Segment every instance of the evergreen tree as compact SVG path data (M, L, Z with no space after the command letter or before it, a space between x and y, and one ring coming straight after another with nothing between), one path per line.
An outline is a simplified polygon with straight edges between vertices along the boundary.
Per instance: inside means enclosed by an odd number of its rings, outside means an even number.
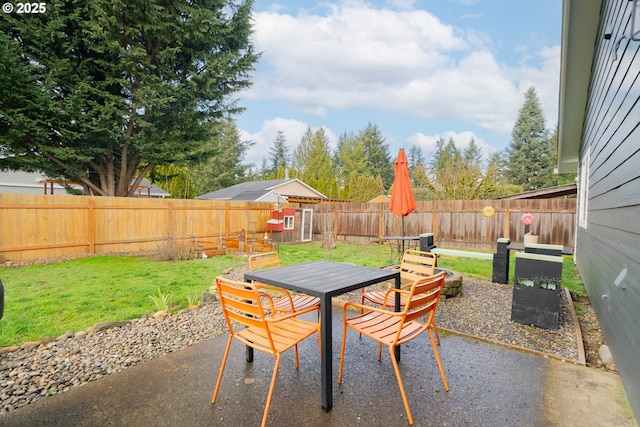
M440 136L436 142L436 146L430 162L431 171L434 178L437 182L439 174L446 173L448 168L454 164L458 164L462 159L462 155L456 146L453 138L449 138L449 141L445 144L445 139Z
M218 125L215 137L208 141L204 148L204 152L213 152L217 154L193 166L191 171L191 175L195 193L199 195L231 186L249 179L250 166L242 164L242 160L253 143L241 140L240 134L234 121L228 119Z
M545 126L545 121L535 89L532 87L527 90L524 103L520 110L512 132L512 139L506 150L506 165L505 174L509 183L522 186L524 192L553 186L554 180L553 174L555 158L551 141Z
M421 164L417 164L414 168L413 172L411 174L411 179L414 190L420 188L431 188L432 186L427 174L425 167Z
M328 138L327 138L323 128L320 128L315 132L308 128L294 152L294 165L295 177L299 178L307 184L329 197L336 197L338 194L331 193L332 181L335 178L332 169L332 161Z
M262 161L261 165L257 173L257 176L262 180L274 179L268 166L267 165L267 160L263 158Z
M336 173L340 178L340 182L344 185L351 181L352 174L371 176L374 175L366 160L365 146L362 140L353 136L349 136L345 133L340 136L334 159Z
M268 175L272 176L276 176L280 168L286 169L289 162L289 155L288 148L286 145L286 139L284 134L282 131L278 130L276 137L270 149L270 166L268 171Z
M359 133L358 138L364 146L366 163L373 176L381 176L384 188L390 188L394 179L394 173L393 162L389 153L389 147L377 126L373 124L369 123L367 127Z
M231 96L250 85L249 74L258 58L251 42L251 1L223 0L94 0L86 2L71 0L50 0L45 14L4 14L0 22L0 56L4 66L0 78L0 141L5 157L0 160L0 169L39 171L50 177L70 180L80 183L88 194L111 196L130 196L135 190L140 180L157 165L187 165L202 153L214 130L210 123L240 111Z
M574 182L577 176L577 173L566 173L562 174L554 174L553 185L559 185L568 184ZM552 158L554 159L553 164L557 166L557 157L558 135L558 126L556 125L555 129L552 135L551 140Z
M481 148L477 144L474 137L472 137L468 145L464 149L462 153L462 157L466 163L479 166L482 165L482 155Z
M492 167L483 170L481 150L473 138L461 153L452 138L445 144L444 138L439 138L436 142L436 147L430 163L431 171L431 180L425 178L420 186L417 198L421 200L467 200L492 198L496 191L496 169Z
M408 154L409 168L410 174L414 173L416 167L420 166L424 167L426 164L426 159L422 153L421 148L413 144L410 149Z
M408 156L410 177L414 191L419 188L428 187L430 184L425 167L427 162L426 158L424 156L420 147L414 145L410 148Z

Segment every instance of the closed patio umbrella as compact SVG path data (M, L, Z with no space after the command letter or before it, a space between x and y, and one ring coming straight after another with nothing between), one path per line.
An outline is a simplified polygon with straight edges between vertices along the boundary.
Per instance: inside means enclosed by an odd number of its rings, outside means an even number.
M408 161L404 149L401 148L395 161L394 166L394 179L389 208L394 214L402 218L402 236L404 239L405 231L404 217L416 209L416 205L409 175ZM402 240L402 251L404 254L404 240Z

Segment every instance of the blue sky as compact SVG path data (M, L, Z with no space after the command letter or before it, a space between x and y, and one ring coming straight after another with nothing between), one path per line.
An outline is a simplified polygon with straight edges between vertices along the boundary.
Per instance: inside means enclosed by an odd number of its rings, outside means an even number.
M417 145L428 158L438 137L453 138L461 149L473 136L485 155L508 146L512 128L528 87L535 86L550 130L557 124L562 0L359 0L337 1L307 0L256 0L254 6L254 44L261 57L252 75L253 87L238 94L239 104L247 110L235 118L243 139L256 143L244 160L259 167L266 158L278 131L283 131L291 154L306 129L323 127L333 148L342 132L357 133L371 123L378 125L394 159L399 149Z

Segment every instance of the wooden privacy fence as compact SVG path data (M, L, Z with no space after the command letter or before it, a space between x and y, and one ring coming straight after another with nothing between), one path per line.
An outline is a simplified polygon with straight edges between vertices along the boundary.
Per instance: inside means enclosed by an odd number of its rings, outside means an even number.
M405 217L405 236L415 236L425 233L433 233L436 245L441 247L486 250L495 250L497 238L508 237L513 242L522 242L526 227L520 223L520 215L528 212L534 214L535 222L529 229L538 234L540 243L560 245L574 247L576 199L537 199L535 200L482 200L460 201L425 201L417 202L417 209ZM355 203L353 204L325 204L314 206L314 234L321 236L331 232L335 240L369 241L388 236L401 236L401 219L389 211L387 203ZM481 213L485 207L492 207L495 213L492 217L486 217Z
M0 261L14 261L82 254L121 253L156 250L171 239L188 243L192 241L212 243L220 242L224 236L233 236L244 230L247 239L262 239L273 208L273 203L241 202L197 200L72 196L0 194Z
M262 239L273 208L273 203L197 200L100 197L54 195L34 195L0 194L0 261L15 261L83 254L121 253L156 250L171 239L188 243L193 241L216 245L243 230L248 241ZM543 199L535 200L430 201L417 203L417 209L405 218L405 236L433 232L438 247L493 250L499 237L508 237L515 242L522 242L525 228L519 221L521 214L529 211L536 217L531 229L540 235L540 243L555 244L574 247L576 199ZM313 231L315 240L333 239L340 241L370 242L386 236L399 236L401 232L401 219L389 211L387 203L312 204L303 206L313 210ZM496 213L491 217L482 216L482 209L491 206Z

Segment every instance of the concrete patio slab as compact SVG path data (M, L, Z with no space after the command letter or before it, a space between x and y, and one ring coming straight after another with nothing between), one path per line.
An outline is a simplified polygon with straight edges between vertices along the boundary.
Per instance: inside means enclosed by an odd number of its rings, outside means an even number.
M444 391L428 338L424 336L404 346L400 366L416 426L614 426L637 427L618 376L594 369L570 364L460 336L443 336L439 350L450 387L449 393ZM256 352L253 364L246 364L243 345L233 345L217 403L212 406L211 397L228 335L222 335L18 409L0 417L0 426L247 426L260 425L273 367L273 357ZM269 426L407 426L405 413L388 352L384 352L381 363L376 360L377 347L371 340L358 338L356 333L349 333L343 385L337 384L341 329L341 311L334 307L334 409L329 413L322 411L320 403L320 367L317 339L309 339L300 345L300 369L295 369L292 350L282 359L268 420Z

